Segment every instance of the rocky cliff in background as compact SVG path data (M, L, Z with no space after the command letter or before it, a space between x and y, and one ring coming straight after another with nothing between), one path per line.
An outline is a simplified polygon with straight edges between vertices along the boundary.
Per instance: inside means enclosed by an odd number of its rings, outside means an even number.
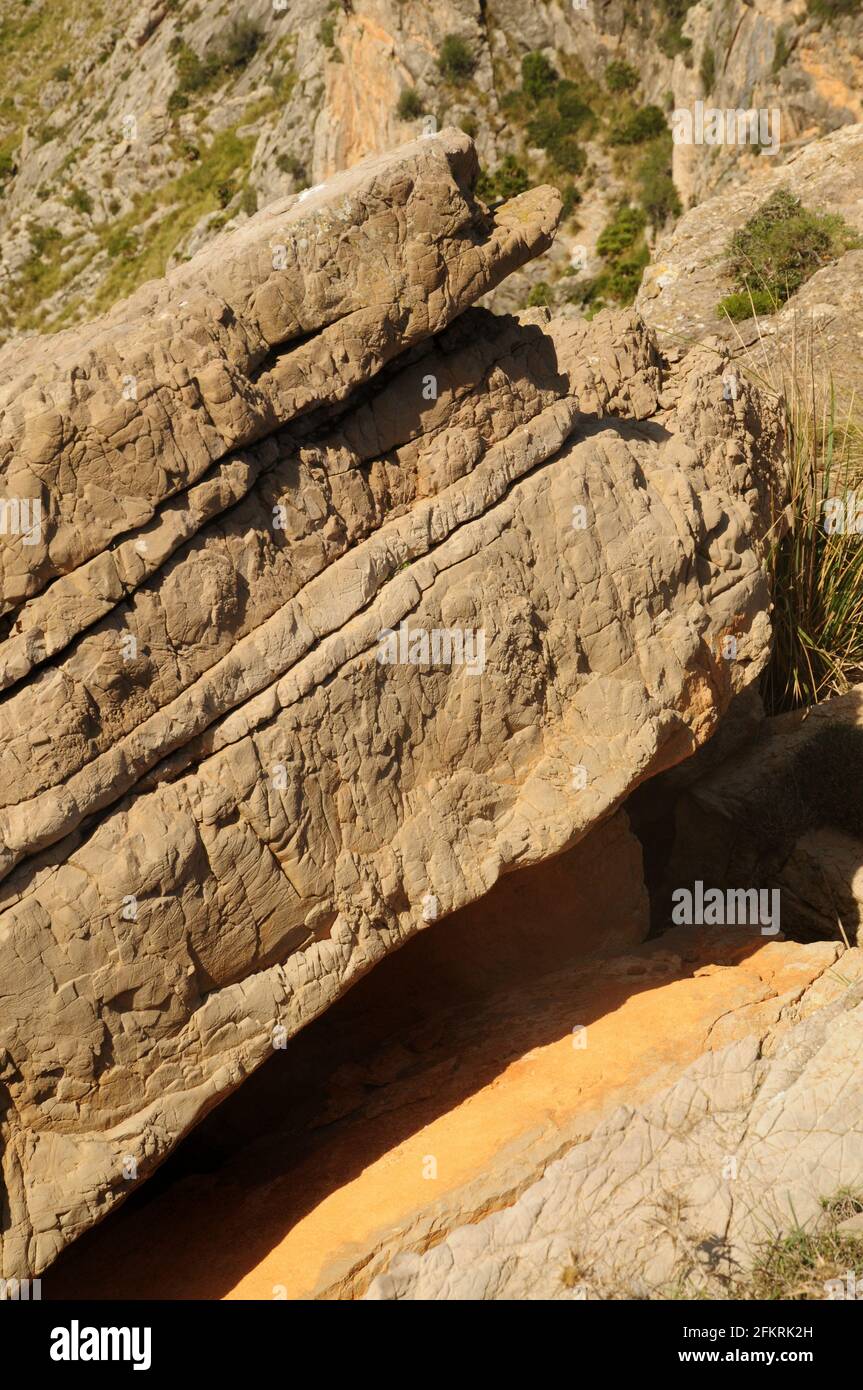
M642 207L650 240L679 212L737 178L780 163L802 143L861 119L862 19L844 0L731 0L721 5L657 0L440 0L249 0L240 12L211 0L147 0L122 10L58 0L8 0L0 33L0 335L84 321L268 203L416 136L431 124L461 126L475 138L488 183L502 195L544 180L567 187L567 223L555 254L511 282L505 307L523 307L530 290L559 299L580 287L571 277L573 252L585 283L601 268L599 237L621 199ZM780 108L782 119L780 154L766 157L749 147L672 146L661 119L701 99L725 107ZM541 83L526 100L521 64L527 53L542 53L567 86L566 102L549 111Z
M8 989L0 1015L4 1188L2 1274L34 1274L153 1170L180 1138L280 1044L407 938L486 894L502 876L573 847L643 780L684 758L710 736L732 697L760 674L770 649L762 545L781 504L779 414L748 387L728 401L717 353L697 350L670 366L638 319L495 315L470 305L552 240L559 196L541 187L490 210L473 193L479 167L469 138L453 130L361 164L317 190L276 203L85 328L7 345L1 358L0 454L29 529L4 535L0 973Z

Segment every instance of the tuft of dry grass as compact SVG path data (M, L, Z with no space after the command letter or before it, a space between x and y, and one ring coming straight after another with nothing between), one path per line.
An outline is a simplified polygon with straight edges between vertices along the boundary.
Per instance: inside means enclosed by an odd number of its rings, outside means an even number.
M849 1190L843 1190L823 1204L823 1219L811 1230L796 1228L780 1239L765 1244L748 1280L737 1296L760 1300L820 1301L828 1297L828 1283L839 1280L844 1289L847 1274L851 1272L858 1284L863 1284L863 1236L843 1233L839 1228L841 1222L863 1211L863 1200Z
M812 339L802 346L796 335L785 358L772 354L757 322L760 363L771 362L769 373L756 364L746 371L760 387L779 399L785 417L788 508L769 540L767 560L773 595L774 649L762 681L762 692L768 713L775 714L817 703L863 680L863 416L852 399L840 409L832 381L819 368Z

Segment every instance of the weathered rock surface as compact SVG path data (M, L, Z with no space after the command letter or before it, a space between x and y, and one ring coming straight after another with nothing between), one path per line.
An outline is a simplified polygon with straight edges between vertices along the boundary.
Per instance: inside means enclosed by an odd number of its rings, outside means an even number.
M858 952L840 957L837 945L768 941L740 930L680 928L618 956L599 956L606 920L622 906L616 883L622 861L595 844L601 826L563 856L573 877L592 877L597 908L605 897L605 917L559 911L556 920L526 897L513 913L509 885L554 871L554 862L505 879L484 899L413 939L273 1058L190 1137L146 1190L68 1250L43 1278L43 1298L358 1298L406 1252L424 1252L450 1232L514 1204L552 1162L587 1140L623 1105L633 1109L666 1092L698 1058L746 1038L775 1039L815 1003L832 1001L855 968ZM548 1285L552 1297L562 1293L577 1267L555 1264ZM645 1246L633 1240L629 1280L640 1280ZM592 959L579 955L592 940Z
M559 206L554 192L538 188L489 213L470 194L477 163L467 137L453 131L356 168L306 199L276 206L85 329L4 350L0 447L10 486L43 502L39 543L5 535L2 742L0 1096L3 1136L2 1274L34 1274L129 1191L129 1171L144 1179L185 1132L271 1053L275 1035L292 1035L409 936L482 896L504 875L569 849L644 779L684 757L711 735L730 699L762 670L770 637L760 545L776 514L778 418L749 388L727 403L716 354L695 352L668 372L643 325L627 314L583 324L536 313L500 318L467 307L514 266L549 244ZM406 622L413 633L446 632L466 648L431 665L421 642L395 660L381 637Z
M783 996L724 1014L711 1031L712 1049L691 1064L676 1082L642 1104L623 1104L546 1168L540 1180L474 1224L460 1226L430 1247L395 1254L364 1295L376 1299L559 1299L647 1297L685 1292L726 1296L752 1264L764 1242L799 1225L813 1230L822 1216L822 1202L857 1184L863 1160L863 1096L857 1081L863 1034L863 951L844 952L826 943L819 947L791 947L787 968L799 981ZM822 951L821 970L805 955ZM790 952L780 945L763 950Z
M835 938L844 931L849 942L863 945L863 689L857 686L848 693L806 710L764 721L754 739L732 759L690 786L678 799L674 840L664 886L669 907L674 888L692 884L697 879L722 888L756 884L780 892L782 928L797 937L811 935Z

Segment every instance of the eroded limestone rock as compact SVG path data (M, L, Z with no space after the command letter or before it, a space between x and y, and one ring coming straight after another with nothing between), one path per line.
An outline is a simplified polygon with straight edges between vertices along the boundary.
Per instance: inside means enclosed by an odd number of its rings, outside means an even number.
M776 514L781 436L778 415L748 387L727 402L717 355L697 349L670 372L641 322L625 313L584 324L538 312L501 318L468 306L512 267L549 244L560 202L552 190L533 190L489 214L470 192L477 165L468 139L450 132L361 165L303 201L278 205L87 328L4 350L0 454L21 495L38 486L44 505L40 544L5 537L0 858L0 1070L5 1196L1 1273L33 1275L148 1174L179 1139L271 1052L409 936L482 896L505 874L566 850L614 810L632 787L704 743L733 696L762 670L770 639L761 543ZM284 269L273 265L272 241L287 249ZM144 389L122 397L130 373Z

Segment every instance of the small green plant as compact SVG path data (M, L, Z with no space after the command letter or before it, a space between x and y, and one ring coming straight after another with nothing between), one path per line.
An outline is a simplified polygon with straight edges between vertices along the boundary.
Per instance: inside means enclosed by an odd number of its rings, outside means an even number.
M670 219L679 215L681 211L681 203L672 175L672 144L670 134L657 139L649 145L636 170L636 182L639 193L639 201L653 227L660 227Z
M629 93L635 90L639 84L640 79L637 70L623 60L613 60L607 65L604 76L607 89L613 93Z
M807 0L807 11L811 16L828 21L847 15L857 14L859 7L859 0Z
M208 49L202 58L182 39L174 50L175 65L178 78L178 86L169 98L168 107L173 113L187 108L189 94L211 90L227 77L242 71L254 57L264 40L264 31L257 23L246 18L234 19L229 30Z
M609 134L609 144L613 146L623 146L643 143L669 130L666 116L660 108L654 105L649 105L635 110L614 124Z
M306 183L307 175L305 167L295 155L287 152L281 152L276 158L276 166L280 172L290 175L297 183Z
M567 182L561 185L560 190L562 198L562 207L561 218L564 223L572 216L575 208L581 200L581 194L572 182Z
M69 65L63 64L55 69L52 75L54 80L63 83L68 83L72 76L72 70Z
M258 211L258 200L256 190L248 183L244 188L241 196L240 205L241 210L247 215L251 217Z
M243 17L235 19L217 50L216 59L224 71L236 71L244 69L254 57L264 40L264 32L260 25L253 20Z
M723 319L727 318L734 322L741 322L758 316L772 314L781 306L768 290L751 289L742 292L734 292L720 300L716 307L717 317Z
M521 66L522 80L522 90L532 102L539 102L552 93L558 80L558 75L548 58L540 50L526 54L523 58Z
M445 80L455 85L461 85L470 79L477 65L477 60L469 44L461 36L451 33L444 36L438 60L438 67Z
M581 174L586 166L586 156L579 142L578 133L588 133L595 120L593 111L584 100L577 84L568 80L555 82L552 95L544 97L534 108L534 114L526 125L526 134L531 144L545 151L559 172L571 174Z
M631 303L640 285L644 268L649 263L649 252L643 235L646 224L646 215L642 208L622 203L597 239L597 251L606 263L599 275L579 284L570 295L571 300L585 306L589 318L608 301L624 304Z
M774 312L820 268L836 259L848 249L860 246L861 240L839 215L814 213L804 208L801 201L786 187L780 187L732 237L727 248L728 272L734 284L734 293L723 300L718 310L732 317L750 317L744 310L750 298L757 312Z
M786 64L790 56L792 49L786 26L781 26L778 30L776 35L774 55L771 67L774 76L778 74Z
M331 16L327 16L322 19L318 32L318 36L321 42L326 48L331 49L335 48L335 21Z
M477 193L480 198L490 203L511 198L526 191L529 186L529 179L527 171L513 155L507 155L493 175L481 171L477 184Z
M33 257L42 258L52 245L62 241L62 233L54 226L42 226L37 224L29 229L29 239Z
M551 305L553 296L550 285L544 281L540 281L530 289L527 299L527 307L546 307Z
M597 241L597 253L604 258L613 259L634 245L645 228L646 222L645 214L641 209L624 203L616 211L612 219L604 228Z
M223 209L227 207L234 197L236 192L236 187L233 180L228 179L220 182L216 185L215 194L219 207Z
M400 95L397 107L397 114L400 120L407 122L418 119L423 111L423 104L415 88L410 87L403 90Z
M17 171L17 165L13 154L9 151L0 151L0 185L12 178Z
M685 58L692 46L691 40L682 35L682 26L688 11L698 0L659 0L659 7L664 23L658 39L658 46L666 56L672 58L680 54Z
M106 242L106 249L112 260L119 257L130 259L138 254L138 239L129 229L119 229L108 235Z
M92 214L93 208L93 201L91 195L84 189L76 186L65 200L67 206L83 214L88 215Z
M716 60L714 51L711 45L706 43L702 51L699 72L703 92L706 96L713 91L716 77Z

